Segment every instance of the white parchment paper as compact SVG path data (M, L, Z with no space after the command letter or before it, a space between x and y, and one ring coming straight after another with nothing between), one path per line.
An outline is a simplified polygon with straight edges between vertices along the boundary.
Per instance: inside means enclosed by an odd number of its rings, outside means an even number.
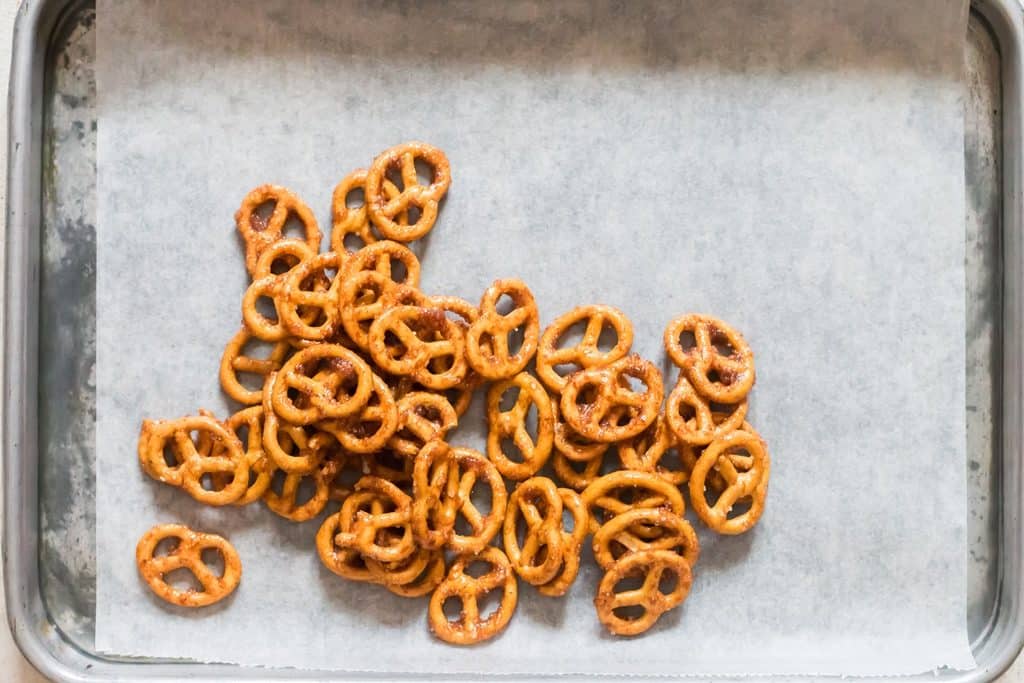
M965 633L964 202L961 70L966 2L819 1L539 2L206 2L99 0L98 9L99 162L98 241L98 648L113 653L309 668L403 672L560 673L914 673L942 666L973 667ZM661 332L668 319L687 311L712 312L742 329L756 352L758 377L749 419L767 439L774 459L768 508L757 529L739 538L705 536L691 597L642 638L616 639L603 633L591 604L599 573L589 560L567 599L546 599L524 584L516 616L503 636L472 649L446 646L428 636L424 601L407 601L374 587L344 582L321 567L312 544L318 521L296 526L261 507L211 510L144 476L134 448L141 418L180 416L203 406L227 414L216 377L222 348L238 326L246 276L231 216L246 192L263 181L288 185L311 203L328 232L330 189L346 172L369 163L376 152L407 139L427 139L447 151L455 178L437 227L421 245L424 289L476 298L497 277L522 276L535 291L544 324L574 305L602 301L625 309L636 325L636 350L663 363ZM236 545L244 565L243 583L231 598L212 608L187 612L160 603L137 577L133 554L137 539L151 525L172 520L223 533ZM464 419L454 441L479 445L483 425L477 412Z

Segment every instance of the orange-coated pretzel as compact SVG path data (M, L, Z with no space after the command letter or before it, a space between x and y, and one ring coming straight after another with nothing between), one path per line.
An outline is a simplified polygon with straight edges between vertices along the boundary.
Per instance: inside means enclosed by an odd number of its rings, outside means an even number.
M441 390L457 386L465 377L468 367L465 360L465 336L459 326L447 317L442 309L403 305L388 309L371 324L369 335L369 351L374 361L383 371L398 375L409 375L418 383L430 389ZM431 361L437 358L451 358L453 362L444 369L434 373L431 367ZM388 345L388 338L397 339L399 351L396 355L395 347Z
M182 488L198 501L217 506L230 504L244 494L249 484L249 462L239 438L220 422L205 414L172 420L144 420L141 428L138 449L141 464L145 472L159 481ZM204 489L203 480L205 474L215 475L222 473L231 479L216 490ZM208 440L217 447L216 455L195 441L190 434L197 431L199 440ZM169 465L165 457L165 450L170 447L176 465Z
M353 581L374 582L374 578L366 564L365 560L356 549L342 548L336 544L335 539L340 530L340 523L344 513L340 512L335 514L328 515L317 532L315 543L321 562L331 571L339 576ZM346 499L345 504L355 504L358 500L355 494ZM366 495L367 501L371 499L372 495Z
M418 288L420 273L420 263L414 253L407 247L397 242L386 240L366 246L348 256L345 260L340 275L345 281L359 272L370 270L377 272L393 282ZM395 265L399 263L406 272L400 279L396 280Z
M473 449L456 447L452 449L460 476L457 496L460 503L457 518L461 517L470 528L470 534L453 533L448 542L448 547L458 553L476 553L486 547L499 531L505 517L507 500L507 490L499 472L487 458ZM473 489L479 481L483 481L490 489L491 495L490 510L485 514L481 513L472 499Z
M536 363L537 375L549 389L557 393L563 391L568 377L558 372L558 366L573 366L573 371L606 365L623 357L629 352L633 339L633 326L623 312L616 308L605 305L590 305L578 307L558 318L545 329L539 340ZM585 326L582 337L574 346L559 348L559 341L570 329L585 321ZM606 325L615 331L616 344L606 352L599 347L599 340Z
M687 473L687 478L704 450L704 446L692 446L680 443L679 447L680 459L683 466ZM724 490L727 484L716 469L712 468L708 473L704 484L714 493L719 494ZM716 424L724 422L730 415L713 411L712 416ZM756 433L753 427L744 420L739 430L751 433ZM742 467L743 456L735 455L730 455L729 458L735 458Z
M582 498L591 515L594 529L612 518L634 508L651 508L666 507L680 517L685 513L685 505L679 489L653 473L620 470L606 475L596 480L583 491Z
M246 268L252 276L256 271L257 261L263 252L273 244L283 240L285 224L290 216L294 216L302 223L305 234L304 242L315 252L319 250L321 235L314 215L307 205L296 195L285 187L267 184L259 186L247 194L235 215L236 226L246 246ZM274 204L272 214L267 218L263 218L257 211L260 206L269 202Z
M346 451L360 454L377 452L385 446L398 427L399 419L397 404L387 384L378 375L372 374L374 389L368 402L357 415L344 418L321 421L319 427L332 434Z
M372 324L387 308L386 293L397 285L389 277L374 270L362 270L354 273L343 281L338 293L339 316L342 327L351 340L360 348L365 350L369 349L369 330Z
M367 491L377 495L372 511L359 511L350 532L340 531L336 539L337 546L358 550L365 558L386 562L396 562L408 558L416 549L410 524L411 498L391 482L377 477L365 476L356 483L356 492ZM400 537L396 540L391 533L400 528Z
M299 264L316 257L316 249L310 249L304 242L288 239L273 244L262 253L257 263L253 281L246 290L242 299L242 317L244 325L252 335L264 341L275 342L284 340L290 335L281 315L281 293L289 273ZM301 284L306 290L325 291L331 283L322 272L313 272ZM325 312L317 307L303 307L295 314L306 324L312 324ZM264 297L273 303L274 318L267 317L259 310L258 301Z
M270 383L272 409L283 419L297 425L309 424L321 419L344 417L358 413L367 403L373 390L373 374L368 365L355 352L335 344L322 344L301 350L293 356L275 373ZM294 389L309 405L302 407L288 393Z
M410 142L390 148L378 156L368 170L365 182L365 200L367 214L381 233L389 239L407 242L423 237L433 226L437 217L439 202L447 191L451 181L450 167L447 158L440 149L421 142ZM402 185L399 194L393 197L387 197L384 189L387 173L392 170L400 171ZM418 159L432 166L433 176L429 185L420 185L414 163ZM404 213L406 217L412 208L419 210L419 217L413 222L404 225L393 220Z
M607 571L623 554L650 550L673 550L683 556L691 567L697 562L700 550L698 538L692 526L678 514L664 508L638 508L625 511L603 524L594 535L593 550L596 562ZM637 536L635 529L658 529L660 533L654 538L649 540Z
M524 369L537 349L539 334L539 315L533 295L525 284L519 279L496 280L484 293L479 308L480 316L470 327L466 336L466 353L469 363L476 372L486 379L494 380L512 377ZM506 295L512 300L514 308L506 314L498 313L498 301ZM510 335L518 329L522 330L522 342L518 350L513 353L510 348Z
M257 358L243 354L244 347L254 338L247 328L243 327L234 335L225 348L220 365L219 377L222 388L232 399L247 405L259 405L262 399L262 381L259 389L251 390L245 387L239 379L239 374L244 373L259 376L263 381L272 372L280 368L291 347L285 342L276 342L265 359Z
M242 573L241 561L235 548L224 538L216 534L199 532L180 524L161 524L153 527L142 536L137 545L136 560L140 574L155 594L167 602L185 607L202 607L218 602L233 592L240 582ZM165 577L168 573L181 568L188 569L202 586L202 592L191 588L184 590L174 588L167 583ZM202 552L209 549L216 549L223 558L224 569L220 576L214 573L202 559ZM177 539L177 545L165 555L155 556L158 544L167 539Z
M668 467L664 460L671 451L680 449L673 433L670 429L664 415L659 415L651 426L639 434L618 443L617 450L621 463L625 469L655 473L670 483L680 485L687 481L690 467L686 467L684 462L677 468Z
M331 250L340 253L352 250L347 247L345 240L348 235L353 235L359 238L364 246L378 242L380 238L375 232L366 212L365 202L357 207L349 207L347 203L348 196L354 192L364 192L367 169L358 169L345 176L336 186L332 194L332 217Z
M408 457L415 457L426 443L434 439L443 439L449 431L458 425L458 417L454 408L444 396L430 392L414 391L403 396L397 403L398 417L398 426L394 435L388 440L387 445L394 453Z
M555 421L553 436L553 445L556 455L560 454L564 459L575 462L592 462L596 459L600 459L610 447L609 443L594 442L584 438L567 425L560 415L559 401L555 396L552 400L552 405ZM627 409L616 409L616 413L626 414Z
M589 515L580 495L571 489L559 488L558 492L562 500L564 510L568 510L572 518L573 527L571 531L562 530L563 561L560 569L554 578L548 582L537 587L541 594L551 597L558 597L564 595L575 580L579 570L582 545L589 531Z
M499 548L487 547L476 554L460 554L449 570L447 575L431 596L428 614L429 627L438 638L452 644L472 644L492 638L503 630L509 622L516 607L518 590L515 575L505 554ZM499 588L502 592L501 601L496 610L485 618L480 614L479 603L486 594ZM444 603L450 599L458 599L461 603L460 617L450 621L444 613ZM473 576L466 570L475 562L487 563L491 568L482 576Z
M580 493L600 477L600 473L604 465L604 458L605 454L603 451L589 461L580 461L567 458L562 452L556 451L551 459L553 470L560 483Z
M682 603L688 595L693 580L689 564L682 556L667 550L647 550L626 555L615 562L602 578L595 601L595 605L599 619L611 633L619 635L636 635L650 629L661 615ZM615 591L617 584L624 579L642 577L643 582L639 588L619 592ZM667 594L662 592L660 587L665 571L674 574L676 579L674 589ZM630 607L641 607L644 613L635 619L616 614L615 610Z
M313 426L294 425L282 422L273 409L270 400L270 391L264 393L263 412L263 449L274 465L286 473L303 474L311 473L320 466L335 440L333 436ZM270 381L274 378L272 373Z
M276 492L273 481L264 494L263 500L267 507L280 516L295 522L303 522L311 519L323 511L329 499L331 484L337 472L338 462L333 460L325 460L314 472L302 474L296 473L275 473L275 480L280 475L283 479L280 493ZM311 479L314 487L313 494L304 502L299 502L301 482L307 477Z
M400 583L394 580L388 580L396 575L399 569L386 569L380 572L380 577L385 579L384 584L389 591L399 596L412 598L425 596L433 591L443 580L445 576L445 567L444 554L440 551L429 551L420 549L414 554L411 559L399 564L403 565L401 575L403 579L409 575L413 567L420 570L413 578ZM373 560L367 560L367 564L377 573L375 568L383 565Z
M711 443L699 458L690 475L689 489L692 505L699 518L710 528L718 533L731 535L740 534L752 528L763 513L770 471L770 460L764 443L756 433L744 431L734 431ZM705 483L709 473L713 468L726 484L713 505L707 500ZM749 500L749 508L734 517L728 516L738 502Z
M460 474L457 462L449 445L439 438L426 443L415 457L413 473L413 498L411 516L412 529L416 542L424 549L441 549L452 537L457 513L463 502L459 497Z
M341 280L336 277L332 279L327 274L328 270L337 272L341 262L341 252L327 252L304 260L294 267L285 275L275 301L280 321L291 335L305 340L322 341L332 336L339 325L338 296ZM317 311L315 318L310 319L310 311ZM328 279L330 283L325 289L323 282Z
M560 400L560 413L566 423L582 436L593 441L612 442L628 438L645 430L657 417L663 397L663 385L660 371L650 362L632 354L606 366L577 372L570 377ZM628 378L638 379L646 386L642 393L629 387ZM628 409L629 413L623 413L621 409Z
M546 477L533 477L519 484L509 498L503 529L504 549L515 572L528 583L540 586L554 579L563 563L564 555L562 521L563 506L561 497L554 483ZM525 522L525 535L520 545L518 525L520 518Z
M248 489L231 505L240 506L249 504L261 499L263 495L270 485L276 466L263 450L263 438L264 410L262 406L251 406L234 414L226 420L225 426L241 439L244 431L246 449L245 457L249 467ZM222 488L230 482L224 474L214 474L212 478L216 488ZM214 447L211 453L219 455L218 448Z
M510 379L495 383L488 391L486 409L489 428L487 443L487 455L504 477L522 482L537 473L546 463L552 451L555 419L551 400L540 382L529 373L523 372ZM501 411L502 398L513 386L519 393L513 406L507 411ZM511 460L502 449L504 439L511 439L522 460L518 462ZM536 439L529 433L526 416L532 406L536 411Z
M682 316L670 322L665 330L664 337L665 348L672 361L685 372L699 394L709 401L720 403L735 403L743 400L755 382L755 372L753 352L740 333L719 319L704 315L692 314ZM696 344L692 347L684 348L680 337L685 333L692 334ZM719 352L719 347L729 348L729 353Z
M667 399L665 409L665 418L671 430L680 442L695 446L702 446L741 427L744 421L748 407L746 399L732 405L730 413L713 412L710 403L697 392L686 378L681 374L675 387Z

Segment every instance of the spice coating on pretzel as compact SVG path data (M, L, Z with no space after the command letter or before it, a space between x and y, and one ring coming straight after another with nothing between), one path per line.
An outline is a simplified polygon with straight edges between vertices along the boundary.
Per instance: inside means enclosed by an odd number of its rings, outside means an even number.
M233 592L240 582L242 573L241 561L235 548L224 538L216 534L197 532L182 524L161 524L153 527L142 536L136 547L136 561L139 573L153 592L167 602L184 607L200 607L213 604L223 599ZM169 572L183 568L188 569L203 589L176 589L166 582L165 577ZM202 550L216 549L223 559L223 572L218 577L202 559ZM157 546L166 539L177 539L177 544L164 555L156 555Z

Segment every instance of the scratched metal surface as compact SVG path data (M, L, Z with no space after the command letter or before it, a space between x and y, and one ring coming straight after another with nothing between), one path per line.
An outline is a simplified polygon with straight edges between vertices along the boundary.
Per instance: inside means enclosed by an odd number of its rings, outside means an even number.
M95 597L95 483L94 464L95 444L95 274L96 110L94 9L87 6L68 19L51 49L47 65L46 95L40 317L40 424L41 588L52 622L75 646L93 652ZM999 422L998 403L1000 360L1001 263L999 257L1000 211L1000 78L998 50L983 20L972 14L965 50L967 92L965 102L967 321L967 425L969 518L968 627L973 643L981 643L992 625L998 588L999 455L994 449Z

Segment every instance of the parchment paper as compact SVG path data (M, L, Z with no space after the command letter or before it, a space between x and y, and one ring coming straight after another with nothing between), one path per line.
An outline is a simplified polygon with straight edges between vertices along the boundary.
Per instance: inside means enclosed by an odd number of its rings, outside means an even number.
M98 648L112 653L312 668L401 672L912 674L942 666L973 667L965 633L964 206L961 68L966 2L536 2L100 2L98 9L99 165L98 241ZM246 276L231 216L245 193L260 182L282 183L301 193L327 227L331 188L386 147L410 139L428 140L447 151L455 178L437 227L421 246L424 289L474 299L495 277L522 276L536 293L544 324L578 303L605 302L625 309L636 325L636 350L663 363L662 326L682 311L710 311L742 329L758 356L750 420L768 441L774 461L768 508L757 529L739 538L704 536L690 599L640 639L613 639L599 626L591 603L599 574L590 559L567 599L545 599L524 583L516 616L503 636L475 648L455 648L430 638L423 601L407 601L370 586L344 582L321 567L312 544L320 520L297 526L263 508L210 509L144 476L134 449L141 418L180 416L203 406L227 414L216 377L222 348L238 326ZM147 527L174 520L227 535L243 557L244 579L233 597L212 608L186 612L158 602L136 575L133 546ZM466 417L453 441L482 446L480 413Z

